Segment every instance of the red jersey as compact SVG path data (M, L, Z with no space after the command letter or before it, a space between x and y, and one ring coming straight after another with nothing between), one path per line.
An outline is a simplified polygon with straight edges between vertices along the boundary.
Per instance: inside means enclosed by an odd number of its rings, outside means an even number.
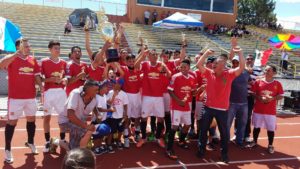
M161 72L161 67L162 63L160 62L156 62L158 63L154 66L151 66L150 62L148 61L146 61L142 63L142 67L141 69L143 73L142 90L142 94L143 96L162 97L165 89L164 85L162 85L162 80L165 78L162 76L166 76L162 73Z
M42 76L43 74L45 78L56 77L64 78L66 73L66 67L67 63L63 60L61 59L57 62L52 61L50 58L45 58L47 59L43 59L41 63L41 70ZM63 88L66 86L62 83L58 84L54 82L47 82L46 84L45 82L44 90L46 91L51 88Z
M69 78L77 76L77 75L83 71L86 72L87 66L87 64L83 62L80 62L80 64L78 64L72 61L71 61L67 63L66 73L66 77ZM77 80L76 82L69 84L66 86L66 92L68 96L69 94L72 90L81 86L84 84L85 80Z
M171 107L173 110L186 111L190 111L190 107L189 104L192 100L192 92L195 88L196 82L194 77L189 74L186 76L181 73L176 73L178 74L173 75L169 86L168 89L174 92L175 95L181 100L182 100L186 99L184 107L180 106L172 97Z
M122 68L124 72L124 83L123 90L127 93L133 93L131 94L138 93L140 91L141 83L141 79L140 77L141 71L137 70L131 70L126 66L122 66Z
M278 95L282 95L284 92L282 86L280 82L275 80L271 82L266 82L265 80L261 79L257 80L256 80L251 90L255 93L255 95L267 97L275 97ZM268 103L264 103L257 99L254 105L254 107L253 112L261 114L274 115L276 115L276 100L273 100Z
M87 72L86 72L89 78L89 79L100 82L101 81L103 81L103 75L105 67L101 66L98 66L95 70L92 65L89 65L87 68Z
M176 61L174 60L169 60L168 62L164 62L164 63L171 72L172 76L173 75L177 73L179 72L176 70L177 64L176 66Z
M231 70L224 70L221 76L216 76L216 75L212 70L206 69L206 70L203 75L207 80L206 95L207 95L206 106L217 109L228 110L229 106L229 99L231 91L231 85L236 76L234 72Z
M35 80L35 75L41 74L40 73L40 69L37 62L35 58L31 56L27 56L25 59L18 57L16 57L14 61L10 63L7 70L8 72L8 96L9 98L18 99L32 99L36 97Z
M195 74L195 78L197 86L197 87L201 87L202 85L206 83L206 82L202 76L202 73L198 70L197 70L193 73ZM196 97L196 101L203 101L201 100L200 99L200 95L204 92L201 92L197 94Z

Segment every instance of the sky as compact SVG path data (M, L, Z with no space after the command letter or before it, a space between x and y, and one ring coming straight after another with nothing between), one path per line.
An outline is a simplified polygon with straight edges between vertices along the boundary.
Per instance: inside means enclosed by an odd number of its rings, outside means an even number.
M288 29L295 29L300 30L300 0L276 0L276 2L275 13L277 14L277 18L279 23L283 24L284 27ZM296 28L295 22L298 22L299 24Z

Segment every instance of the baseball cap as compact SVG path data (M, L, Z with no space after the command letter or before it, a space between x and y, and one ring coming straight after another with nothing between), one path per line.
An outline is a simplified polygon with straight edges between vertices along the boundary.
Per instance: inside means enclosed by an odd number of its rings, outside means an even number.
M239 56L235 55L232 60L233 62L235 60L239 62Z

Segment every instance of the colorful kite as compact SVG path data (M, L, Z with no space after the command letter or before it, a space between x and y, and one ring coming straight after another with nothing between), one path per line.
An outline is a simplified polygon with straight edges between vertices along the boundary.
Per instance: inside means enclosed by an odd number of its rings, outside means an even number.
M273 37L268 40L271 45L277 48L282 49L292 50L293 49L300 48L300 36L296 36L291 34L277 34L277 35Z

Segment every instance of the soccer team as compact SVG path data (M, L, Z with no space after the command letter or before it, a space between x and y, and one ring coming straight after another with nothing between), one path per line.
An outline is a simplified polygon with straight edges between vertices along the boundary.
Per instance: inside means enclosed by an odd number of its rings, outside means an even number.
M107 41L97 52L92 52L89 42L89 32L86 30L86 47L90 60L90 64L80 61L82 55L80 46L72 46L68 61L60 60L60 41L50 41L48 47L51 56L38 62L30 53L30 45L28 39L21 39L16 42L17 53L8 55L0 60L0 68L8 70L8 104L7 123L5 127L5 161L10 164L14 161L12 153L11 142L18 119L25 113L27 121L26 127L29 140L24 144L29 147L34 154L39 154L34 144L35 128L35 114L37 110L36 95L36 86L41 91L44 115L43 122L45 140L44 153L50 152L52 143L50 134L51 124L51 115L56 112L58 116L60 135L59 145L66 150L88 146L91 138L94 144L92 148L96 156L105 152L114 153L114 142L118 148L130 147L130 135L134 136L136 143L136 147L140 148L147 142L147 125L151 116L151 130L159 146L166 149L167 156L172 159L178 159L173 147L176 132L180 131L178 145L183 148L188 149L187 135L196 128L199 139L198 156L203 157L208 147L208 132L216 139L216 127L211 123L216 123L220 133L221 153L221 161L228 163L228 143L230 139L230 127L235 117L235 143L242 148L250 135L250 120L252 115L253 133L253 141L246 146L255 147L261 127L267 129L269 142L268 149L270 153L274 152L273 142L276 125L276 101L282 98L283 90L281 84L273 78L276 73L276 68L270 65L266 66L263 74L259 68L253 66L253 56L248 55L245 60L242 50L237 44L237 40L233 38L231 43L232 47L229 57L225 54L212 58L214 51L209 49L198 54L195 58L197 71L191 71L191 61L186 55L186 41L177 51L163 50L160 54L154 49L148 49L147 45L142 45L137 57L124 49L119 50L120 62L110 62L106 52L113 45ZM116 39L113 48L119 48L120 41ZM232 62L232 67L227 67L228 60ZM70 134L68 142L66 139L66 133Z

